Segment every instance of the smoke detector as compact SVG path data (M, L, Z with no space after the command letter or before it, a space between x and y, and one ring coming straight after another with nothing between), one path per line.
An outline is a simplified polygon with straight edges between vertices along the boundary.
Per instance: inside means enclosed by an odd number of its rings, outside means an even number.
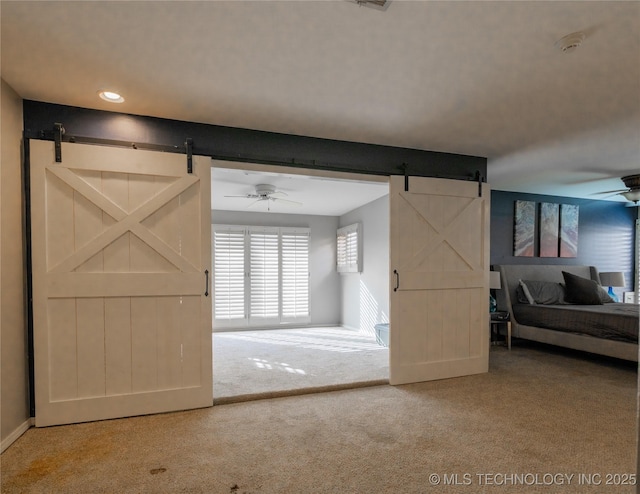
M385 11L388 7L391 0L346 0L355 3L362 7L363 6L370 7L379 10Z
M585 34L582 32L576 32L567 35L562 38L555 43L555 47L564 53L570 53L572 52L581 45L585 38Z

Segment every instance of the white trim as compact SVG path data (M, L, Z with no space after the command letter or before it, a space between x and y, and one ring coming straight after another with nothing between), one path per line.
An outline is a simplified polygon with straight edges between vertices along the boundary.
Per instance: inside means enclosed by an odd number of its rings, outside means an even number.
M1 441L0 446L0 453L4 453L6 449L10 446L26 432L30 428L34 426L34 418L30 418L21 424L10 434L6 438Z

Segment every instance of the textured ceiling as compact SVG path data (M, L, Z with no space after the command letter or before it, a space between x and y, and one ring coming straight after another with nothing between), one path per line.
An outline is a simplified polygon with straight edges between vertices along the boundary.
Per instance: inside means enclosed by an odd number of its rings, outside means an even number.
M591 198L607 197L595 193L622 188L620 176L640 172L640 2L393 1L384 12L344 1L70 2L14 2L1 1L1 77L24 98L92 108L303 135L488 157L489 182L496 189ZM553 44L563 36L579 30L587 35L582 45L571 54L561 53ZM121 91L127 101L119 106L102 102L95 93L105 87Z
M213 210L228 210L293 214L341 216L357 208L388 194L389 188L387 181L381 181L379 176L377 182L332 178L288 173L284 171L274 172L264 172L260 166L247 166L244 170L241 163L233 163L234 168L220 168L225 163L217 161L212 169L212 193L211 202ZM255 193L256 186L262 184L272 185L280 194L273 196L284 201L266 202L248 198L226 196L242 196ZM294 201L299 204L293 204L285 201Z

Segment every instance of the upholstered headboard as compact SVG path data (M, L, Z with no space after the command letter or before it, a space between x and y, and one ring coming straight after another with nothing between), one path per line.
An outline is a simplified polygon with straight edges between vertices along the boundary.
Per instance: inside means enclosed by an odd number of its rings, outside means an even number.
M544 281L565 282L561 271L565 271L586 278L592 279L600 283L598 270L594 266L572 265L494 265L493 270L501 272L501 289L496 291L496 297L498 310L504 311L508 311L513 314L512 303L517 303L516 292L520 279L525 280L535 280Z

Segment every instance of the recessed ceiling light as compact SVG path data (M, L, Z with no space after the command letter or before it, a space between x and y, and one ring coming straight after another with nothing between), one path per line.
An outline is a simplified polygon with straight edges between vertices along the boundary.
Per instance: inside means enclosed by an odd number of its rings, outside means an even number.
M114 103L120 103L124 102L124 98L118 93L112 91L102 90L98 92L98 93L100 97L101 98L106 101Z

